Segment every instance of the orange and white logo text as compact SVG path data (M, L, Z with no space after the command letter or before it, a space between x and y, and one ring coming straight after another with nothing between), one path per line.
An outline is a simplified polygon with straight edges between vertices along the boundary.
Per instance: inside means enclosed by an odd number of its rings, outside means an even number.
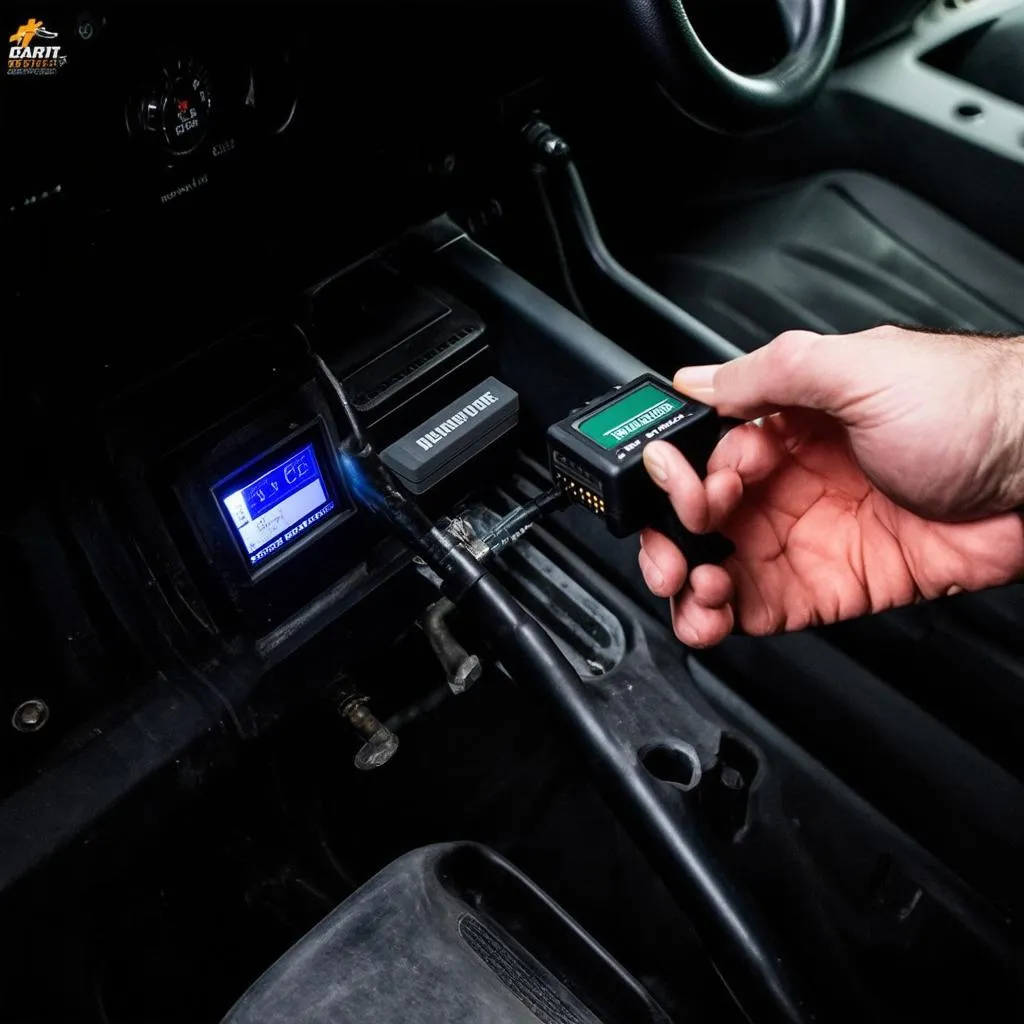
M35 18L30 18L23 24L19 25L17 29L9 38L10 48L8 53L7 68L8 74L53 74L67 62L60 45L51 42L58 37L58 32L47 29L43 22Z

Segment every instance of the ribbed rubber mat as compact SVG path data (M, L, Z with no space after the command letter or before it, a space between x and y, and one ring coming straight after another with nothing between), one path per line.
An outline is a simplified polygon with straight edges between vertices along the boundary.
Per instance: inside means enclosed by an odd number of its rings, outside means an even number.
M458 921L459 935L504 985L544 1024L601 1024L582 1004L575 1006L569 1003L553 989L543 974L521 957L483 923L468 914Z

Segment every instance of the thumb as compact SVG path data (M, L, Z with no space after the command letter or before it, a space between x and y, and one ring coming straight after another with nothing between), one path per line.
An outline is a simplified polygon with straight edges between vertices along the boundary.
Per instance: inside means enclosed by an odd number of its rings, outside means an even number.
M853 349L843 337L822 335L804 331L791 331L781 335L767 345L751 353L721 365L683 368L676 373L674 383L676 389L692 398L713 406L722 414L748 420L767 415L783 407L798 406L835 414L846 404L853 389L857 362L853 358Z

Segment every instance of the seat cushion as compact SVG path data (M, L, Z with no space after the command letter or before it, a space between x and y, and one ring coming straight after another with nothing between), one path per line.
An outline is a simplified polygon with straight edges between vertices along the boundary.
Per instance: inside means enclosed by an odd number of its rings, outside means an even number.
M225 1018L223 1024L582 1024L669 1024L669 1020L644 989L533 883L494 852L476 844L458 843L421 848L398 859L359 889L257 979Z
M927 203L882 179L858 172L835 172L741 201L722 199L696 214L676 252L655 255L642 275L671 299L745 349L754 349L785 330L798 328L827 333L848 333L887 323L982 332L1015 332L1024 328L1024 266Z

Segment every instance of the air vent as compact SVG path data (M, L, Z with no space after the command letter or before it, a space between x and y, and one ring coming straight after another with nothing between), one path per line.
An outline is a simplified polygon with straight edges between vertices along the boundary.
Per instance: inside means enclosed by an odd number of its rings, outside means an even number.
M479 333L479 327L465 326L454 332L426 351L421 353L398 371L364 391L357 392L355 399L359 407L369 407L384 398L420 372L427 369L441 357L475 334Z
M573 998L566 992L567 999L557 992L550 978L540 965L530 963L477 918L465 914L458 922L459 934L466 943L515 997L520 1000L542 1024L601 1024L582 1004L574 1005L567 1000Z

